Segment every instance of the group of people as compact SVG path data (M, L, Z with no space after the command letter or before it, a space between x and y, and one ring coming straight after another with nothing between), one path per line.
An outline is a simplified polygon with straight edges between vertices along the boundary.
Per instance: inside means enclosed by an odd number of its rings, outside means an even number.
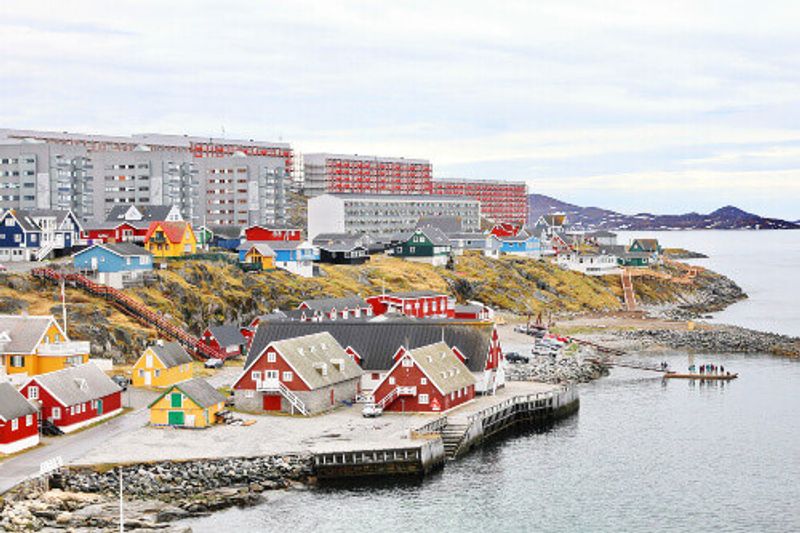
M725 370L724 366L718 366L713 364L707 363L709 364L704 364L697 367L693 364L689 366L689 372L693 373L697 371L700 374L716 374L723 375L725 374Z

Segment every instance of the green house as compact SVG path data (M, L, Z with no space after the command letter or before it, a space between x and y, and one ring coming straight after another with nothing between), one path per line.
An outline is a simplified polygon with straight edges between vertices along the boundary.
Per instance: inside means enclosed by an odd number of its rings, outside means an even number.
M439 266L446 265L452 250L449 238L440 229L430 226L415 229L412 233L400 236L392 251L392 255L413 261L424 262Z

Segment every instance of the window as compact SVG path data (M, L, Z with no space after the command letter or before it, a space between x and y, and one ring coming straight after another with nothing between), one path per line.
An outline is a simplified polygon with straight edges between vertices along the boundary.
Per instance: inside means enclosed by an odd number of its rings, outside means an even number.
M276 354L273 352L269 352L267 355L267 361L271 363L277 362L276 361Z
M153 365L153 357L151 354L147 354L146 359L145 365L147 368L151 368Z
M51 416L53 420L60 420L61 416L61 408L59 407L53 407L52 410Z
M182 407L182 394L178 392L170 394L170 406L173 408L178 408Z
M160 377L161 371L160 369L156 369L154 373L155 375L155 377Z
M30 386L28 389L28 398L34 400L39 398L39 390L38 386Z
M261 380L261 372L259 371L252 371L251 376L252 380L256 382L262 381Z
M29 415L26 415L26 427L28 427L32 425L33 423L33 415Z
M380 378L380 374L378 373L372 373L371 378L374 380L379 380Z
M402 362L402 366L405 367L411 367L413 366L413 362L410 357L404 357Z
M16 355L11 357L11 361L10 366L15 368L19 368L24 367L25 363L25 357L20 355Z
M13 419L11 422L11 429L12 431L16 431L18 429L19 425L19 420L17 419Z
M390 377L389 379L389 383L390 385L394 385L396 384L396 380L395 377Z
M427 385L428 383L428 382L427 378L424 377L420 379L420 385Z
M429 395L427 394L421 394L418 396L418 400L419 404L428 404L429 402Z
M252 390L247 390L245 393L245 397L248 398L254 398L254 391Z
M144 377L144 373L145 373L143 369L139 369L138 374L139 372L139 377Z
M289 371L284 371L283 374L282 380L285 382L291 382L293 378L293 373Z

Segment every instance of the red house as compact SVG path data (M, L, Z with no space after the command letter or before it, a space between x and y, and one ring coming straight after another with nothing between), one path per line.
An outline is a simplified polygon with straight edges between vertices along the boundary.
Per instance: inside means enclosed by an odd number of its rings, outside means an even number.
M395 356L395 364L375 387L372 400L385 411L420 412L435 412L446 411L471 400L475 397L476 379L456 352L443 342L440 342L411 350L401 347Z
M224 324L226 325L209 326L203 333L201 337L204 343L226 353L230 357L234 357L242 354L245 350L249 342L243 333L243 329L235 324Z
M9 383L0 383L0 454L11 454L35 446L39 443L38 414L37 408L31 403Z
M311 300L305 300L298 305L297 309L318 312L322 314L324 318L334 320L338 319L357 318L372 316L372 307L363 299L359 297L344 297L340 298L327 298Z
M255 225L245 228L245 241L253 242L288 241L300 241L302 238L300 229L294 228L271 227L267 227L259 225Z
M455 314L454 303L448 296L431 291L413 291L408 292L385 294L369 297L365 299L372 309L372 313L376 316L388 313L396 313L419 318L431 317L446 318L453 318Z
M509 237L513 237L517 235L522 227L521 225L514 224L505 222L494 224L489 233L498 237L498 238Z
M475 302L464 305L455 305L454 310L454 318L458 319L475 320L491 320L493 316L493 311L488 307L476 302Z
M92 362L53 372L34 376L24 383L20 391L28 400L40 406L40 416L44 419L48 420L64 432L68 433L120 413L122 407L120 387Z

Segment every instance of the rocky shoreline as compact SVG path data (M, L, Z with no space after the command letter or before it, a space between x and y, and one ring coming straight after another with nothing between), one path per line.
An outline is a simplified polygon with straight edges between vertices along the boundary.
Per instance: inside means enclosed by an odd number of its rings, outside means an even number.
M234 506L249 506L261 502L265 491L305 487L315 482L313 459L311 455L281 455L266 457L209 459L175 462L170 461L134 464L104 470L97 467L68 467L51 479L50 490L45 490L35 482L30 482L18 488L3 500L0 512L0 528L7 531L56 530L83 531L114 530L119 527L118 493L120 467L122 471L125 502L125 527L132 530L189 531L188 528L171 526L170 522L208 514Z
M658 329L644 329L625 331L619 331L614 334L621 338L632 342L641 347L649 347L660 346L696 352L715 353L765 353L793 357L800 357L800 338L752 330L736 326L714 326L707 328L699 328L692 330Z
M510 381L537 381L547 383L567 384L580 383L586 383L608 374L608 368L596 361L597 355L594 349L586 347L580 347L577 351L558 356L542 355L531 355L528 363L518 363L508 366L506 372L506 379Z
M694 291L687 291L678 295L676 301L666 304L646 304L642 305L643 310L653 317L664 318L675 320L691 320L705 317L710 313L718 312L748 297L741 287L735 282L726 276L715 274L707 280Z

